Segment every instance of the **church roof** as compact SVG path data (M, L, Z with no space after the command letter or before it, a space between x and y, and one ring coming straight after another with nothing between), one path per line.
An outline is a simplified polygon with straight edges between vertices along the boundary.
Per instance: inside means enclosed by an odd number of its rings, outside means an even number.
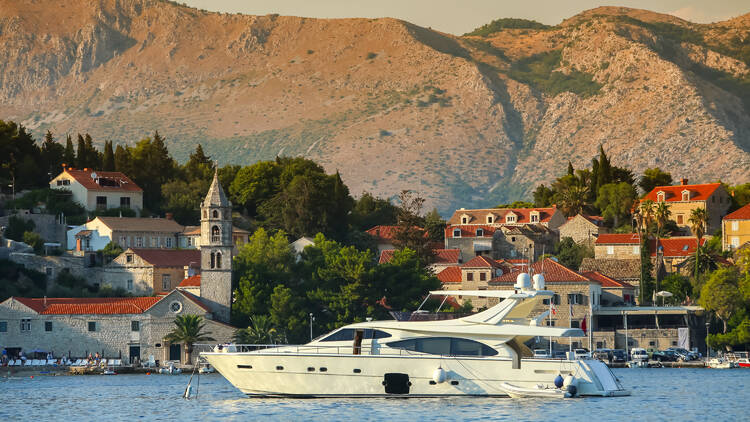
M228 199L219 181L218 176L218 170L216 170L210 187L206 196L203 202L203 207L214 206L227 207L231 207L231 203Z

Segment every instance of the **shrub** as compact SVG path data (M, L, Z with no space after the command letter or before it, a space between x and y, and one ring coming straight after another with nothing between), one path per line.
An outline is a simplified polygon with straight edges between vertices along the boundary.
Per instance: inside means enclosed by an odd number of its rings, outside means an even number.
M23 242L27 244L33 248L35 253L39 255L43 254L44 250L44 241L40 235L34 232L26 231L23 235Z
M24 237L24 233L28 232L33 231L35 227L35 223L31 220L26 220L22 218L14 216L9 217L9 222L4 232L4 237L12 240L22 242Z
M481 36L486 37L494 33L499 32L505 29L532 29L543 30L551 27L536 21L516 18L502 18L493 21L478 28L471 32L464 34L464 36Z
M377 54L373 52L369 52L366 57L367 60L371 60L377 57Z
M602 85L594 81L591 75L574 69L567 74L557 71L561 61L561 50L555 50L549 52L541 53L519 60L512 65L509 76L517 81L528 84L543 92L553 96L563 92L572 92L584 98L598 94Z

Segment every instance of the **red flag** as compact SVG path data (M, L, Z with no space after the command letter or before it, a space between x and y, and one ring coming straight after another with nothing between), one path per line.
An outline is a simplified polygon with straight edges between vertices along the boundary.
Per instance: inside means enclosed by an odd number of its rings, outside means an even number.
M550 304L550 308L552 315L556 315L557 310L556 309L554 305L555 304Z
M580 328L583 330L584 334L587 334L587 326L586 321L586 317L585 315L582 321L581 320Z

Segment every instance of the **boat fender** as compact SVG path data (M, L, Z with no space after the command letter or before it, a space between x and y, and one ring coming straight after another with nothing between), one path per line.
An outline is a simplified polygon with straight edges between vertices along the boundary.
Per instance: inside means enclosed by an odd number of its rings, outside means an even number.
M565 378L563 384L564 389L574 398L577 394L578 381L574 376L569 374Z
M561 388L563 385L563 381L564 383L563 376L562 378L561 374L558 374L553 381L556 388Z
M445 382L447 378L447 374L445 370L440 367L436 369L433 372L432 378L435 383L441 383Z

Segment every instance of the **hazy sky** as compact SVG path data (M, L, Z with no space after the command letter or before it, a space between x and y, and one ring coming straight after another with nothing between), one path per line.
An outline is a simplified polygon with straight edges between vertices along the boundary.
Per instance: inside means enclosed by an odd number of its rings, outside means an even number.
M750 12L750 2L746 0L621 0L617 1L597 0L372 0L365 1L357 0L183 0L187 5L212 11L233 12L262 15L273 13L284 15L327 18L364 17L395 17L423 26L454 34L462 34L494 19L502 17L512 17L532 19L548 24L555 24L584 10L606 5L622 6L645 9L671 14L694 22L705 23L722 20Z

